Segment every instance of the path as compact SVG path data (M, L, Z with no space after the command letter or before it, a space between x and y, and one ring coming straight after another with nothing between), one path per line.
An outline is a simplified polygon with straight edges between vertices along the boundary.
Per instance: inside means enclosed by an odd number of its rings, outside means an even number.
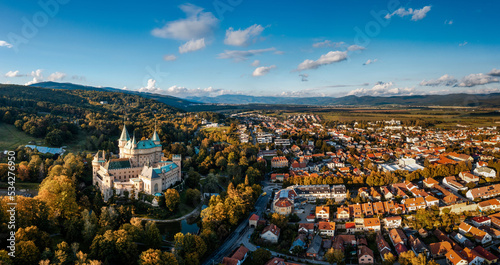
M133 217L141 220L150 221L164 223L177 222L186 219L195 214L200 210L201 206L199 206L196 208L191 212L181 217L174 219L156 219L137 217ZM200 212L201 214L201 211Z

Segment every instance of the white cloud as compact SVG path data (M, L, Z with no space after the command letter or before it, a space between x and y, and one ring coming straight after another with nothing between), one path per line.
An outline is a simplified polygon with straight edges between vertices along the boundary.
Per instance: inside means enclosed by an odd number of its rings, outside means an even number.
M347 59L347 51L343 52L339 51L331 51L326 54L322 55L321 55L319 59L315 60L306 59L301 63L298 66L296 70L299 71L311 69L316 69L321 66L324 65L332 64L333 63L342 61Z
M419 9L411 9L413 8L406 9L402 7L398 9L392 13L385 16L386 19L390 19L392 16L396 15L400 17L403 17L411 15L411 20L416 21L420 20L426 17L426 14L431 10L431 6L424 6L423 8Z
M39 70L33 71L29 75L33 77L33 80L26 83L25 85L29 85L41 82L43 81L42 69L37 69Z
M0 41L0 47L4 47L11 48L13 47L13 45L5 41L1 40Z
M378 61L378 59L372 59L374 60L369 59L364 63L362 64L364 65L368 65L374 63Z
M151 31L152 35L158 37L188 41L194 39L200 39L212 35L214 29L218 26L219 20L210 12L204 12L203 8L190 4L178 6L186 14L186 18L179 19L174 21L167 22L162 28L156 28Z
M467 45L468 43L469 42L465 41L461 43L459 43L460 48L461 47Z
M326 47L331 47L338 48L346 45L346 43L344 42L333 42L329 40L325 40L325 41L315 43L314 42L312 46L315 48Z
M260 25L255 24L243 30L242 29L236 30L235 30L231 27L227 30L226 31L226 36L224 42L226 45L239 46L248 46L253 40L254 42L259 35L263 32L264 28Z
M256 67L260 65L260 61L258 60L256 60L250 64L255 67Z
M301 76L301 81L304 82L308 81L308 79L309 75L304 73L305 74L299 74L300 78Z
M454 78L454 77L447 74L444 75L437 79L425 80L421 81L420 84L422 86L453 86L457 84L458 80Z
M457 86L462 87L471 87L479 85L483 85L485 84L499 82L499 79L496 78L486 74L480 73L478 74L471 74L463 78Z
M139 92L145 92L158 94L169 95L186 98L187 97L205 97L203 96L211 97L228 94L242 94L238 92L210 87L205 88L201 88L189 89L185 87L175 85L165 89L160 88L156 86L156 80L152 79L149 79L147 85L139 89Z
M348 51L352 51L363 50L366 48L358 45L350 45L347 49Z
M17 70L15 71L10 71L5 74L5 77L17 77L26 76L18 73L20 72Z
M222 54L221 52L218 56L219 59L232 59L237 62L246 60L250 57L267 52L277 51L276 50L273 46L272 48L261 49L253 50L242 51L236 50L225 50Z
M48 78L46 78L50 81L55 81L64 79L66 77L66 73L59 72L55 72L55 73L50 74Z
M272 69L277 67L274 65L270 65L272 66L262 66L255 69L252 75L253 76L262 76L267 74Z
M448 25L452 25L453 24L453 20L445 20L444 24Z
M187 42L179 47L179 51L181 54L184 53L196 51L202 49L206 47L204 38L200 38L202 39L192 40L191 40Z
M176 56L172 54L167 54L169 55L166 55L162 58L166 61L174 61L178 58Z
M488 74L488 75L495 76L500 76L500 69L498 69L498 70L494 68L494 69L491 70Z
M415 94L415 88L394 88L392 82L385 83L383 82L379 82L371 88L359 88L351 91L346 95L365 96L396 96L411 95Z

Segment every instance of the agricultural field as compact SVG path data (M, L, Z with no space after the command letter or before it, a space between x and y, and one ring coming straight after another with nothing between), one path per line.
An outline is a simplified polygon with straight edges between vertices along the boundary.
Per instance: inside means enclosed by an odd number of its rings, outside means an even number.
M43 139L37 138L30 136L23 132L16 129L13 125L2 123L0 123L0 150L12 150L16 149L19 145L25 145L32 141L39 143L43 142Z

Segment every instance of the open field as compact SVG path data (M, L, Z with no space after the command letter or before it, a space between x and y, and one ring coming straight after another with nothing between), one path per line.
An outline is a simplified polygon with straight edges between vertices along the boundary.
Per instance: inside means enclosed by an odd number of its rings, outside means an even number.
M23 132L16 129L13 125L2 123L0 123L0 150L15 150L18 146L23 145L29 144L30 141L35 141L40 144L44 139L36 138L30 136Z
M400 108L311 108L307 110L302 107L300 110L276 110L267 114L283 119L290 115L295 115L310 114L319 115L324 121L367 121L388 120L392 119L401 120L415 120L420 119L426 121L431 121L435 122L435 126L439 128L448 128L457 126L457 124L481 127L482 126L500 126L500 113L495 109L488 109L468 108L464 107L458 108Z
M228 130L231 128L228 126L222 126L220 127L215 127L205 128L201 129L203 130L210 133L216 131L223 131Z

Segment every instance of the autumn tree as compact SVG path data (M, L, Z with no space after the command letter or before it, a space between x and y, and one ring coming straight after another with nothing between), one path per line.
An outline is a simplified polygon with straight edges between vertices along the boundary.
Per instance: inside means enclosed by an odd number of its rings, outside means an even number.
M177 190L173 189L167 189L165 193L165 199L166 207L172 212L176 210L180 201L180 196Z
M39 193L35 198L40 200L46 203L53 218L59 218L68 219L76 215L78 208L76 201L76 192L74 184L67 176L61 175L59 176L47 177L41 184L39 188Z
M178 263L174 255L174 254L167 252L162 252L161 250L155 249L149 249L143 252L142 252L139 258L139 265L178 265Z

